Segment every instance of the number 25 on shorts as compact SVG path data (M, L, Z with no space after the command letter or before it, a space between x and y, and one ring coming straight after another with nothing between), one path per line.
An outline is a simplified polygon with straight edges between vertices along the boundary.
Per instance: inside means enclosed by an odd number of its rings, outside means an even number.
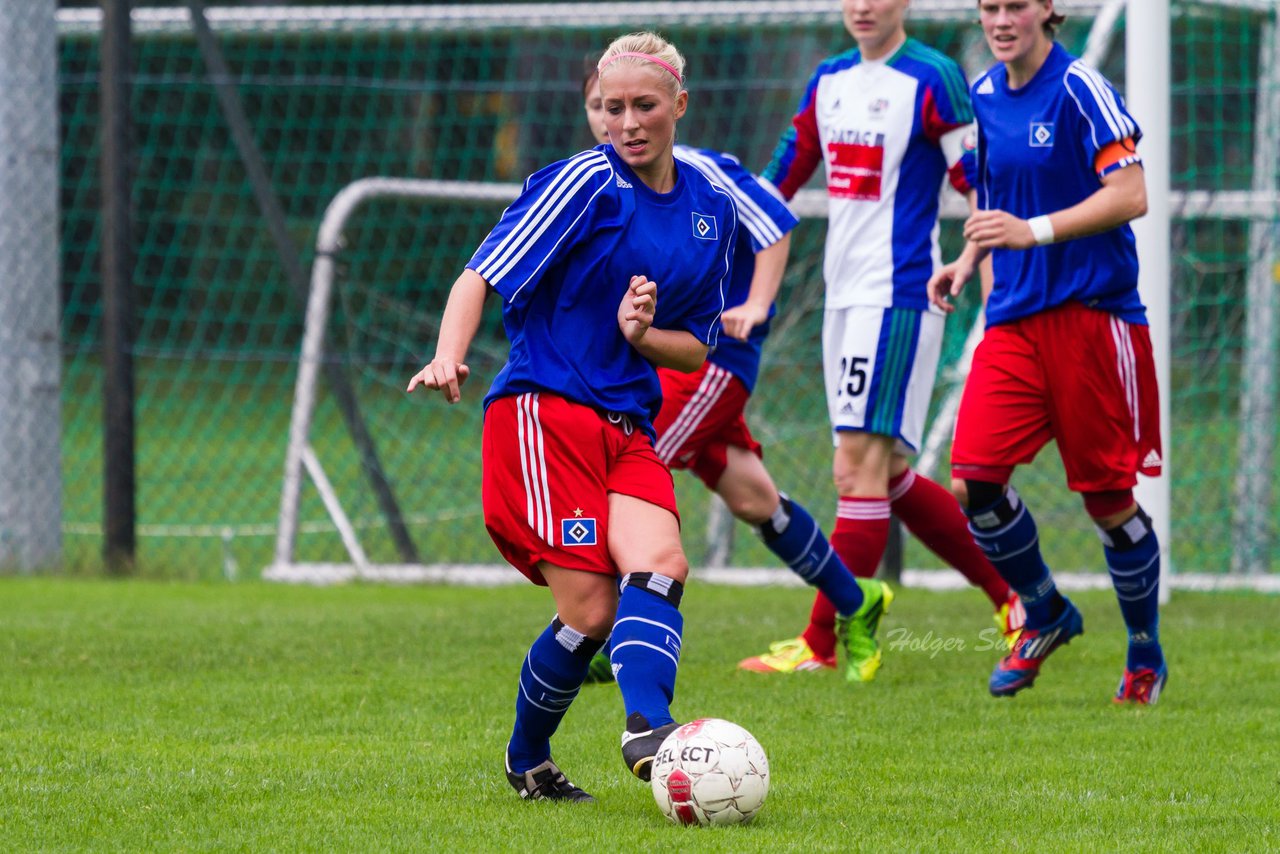
M871 360L867 357L841 357L840 361L841 365L840 378L836 391L837 397L851 397L855 398L860 396L867 390L867 365Z

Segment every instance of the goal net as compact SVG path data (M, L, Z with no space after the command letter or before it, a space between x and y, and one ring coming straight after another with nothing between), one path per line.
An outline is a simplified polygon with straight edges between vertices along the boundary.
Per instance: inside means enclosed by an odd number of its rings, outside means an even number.
M338 191L338 177L390 176L350 186L314 222L320 231L294 401L276 549L268 577L411 577L415 567L492 564L496 555L484 531L479 496L480 399L507 352L497 307L490 305L469 359L473 374L459 406L402 391L408 379L431 355L449 286L527 173L591 144L581 111L582 62L622 31L656 27L689 57L691 108L680 127L683 142L735 152L749 168L763 167L816 61L849 46L836 2L721 2L228 11L214 28L244 40L244 51L297 49L296 67L342 82L342 119L281 140L299 151L299 174ZM1173 3L1171 300L1171 428L1173 558L1180 572L1270 571L1275 530L1275 350L1276 140L1275 10L1265 2L1239 1ZM834 512L829 436L820 371L822 197L810 193L799 202L803 214L749 419L776 480L828 525ZM1047 560L1063 570L1101 570L1095 536L1050 447L1018 476L1019 489L1036 508ZM1124 91L1123 2L1067 2L1060 41L1098 66ZM912 35L957 58L971 75L990 64L970 0L914 0L908 24ZM949 425L978 308L973 288L948 327L924 467L946 480ZM349 376L394 500L394 520L356 452L322 366ZM714 514L700 481L676 476L690 559L699 563L702 534ZM773 557L750 537L738 537L728 559L735 566L773 566ZM936 558L908 542L906 565L935 568ZM376 132L386 149L372 160L363 154L363 134ZM943 227L944 255L957 251L958 226Z

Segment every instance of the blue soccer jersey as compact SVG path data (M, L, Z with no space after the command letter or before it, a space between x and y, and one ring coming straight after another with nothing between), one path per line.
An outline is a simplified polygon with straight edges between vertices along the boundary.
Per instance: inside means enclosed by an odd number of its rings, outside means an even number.
M1102 186L1096 167L1098 152L1117 142L1140 140L1141 130L1107 80L1056 44L1035 77L1019 89L1010 89L1004 64L997 65L975 82L971 92L978 125L977 164L978 202L981 209L998 209L1026 219L1071 207L1092 195ZM1009 322L1073 300L1115 314L1129 323L1146 324L1145 311L1137 292L1138 264L1133 233L1127 224L1096 235L1025 250L994 249L994 288L985 311L989 325ZM1136 152L1107 166L1103 174L1140 161Z
M729 193L693 169L677 169L675 187L663 195L648 188L606 143L540 170L528 179L521 195L510 205L466 266L481 275L503 299L503 322L511 345L507 362L496 377L485 399L543 390L602 410L624 413L649 434L662 399L655 367L625 340L618 326L617 313L632 276L643 275L658 284L654 327L689 332L709 346L714 346L731 273L737 230L737 214Z
M715 183L729 191L737 208L739 227L734 253L733 272L726 297L725 308L737 307L747 301L755 268L755 254L779 241L797 225L798 221L771 186L759 180L730 155L708 150L679 145L674 150L679 163L692 165ZM754 328L745 342L723 335L709 357L711 362L725 369L742 381L749 392L753 390L758 375L763 343L769 331L769 321ZM770 319L776 307L770 306Z

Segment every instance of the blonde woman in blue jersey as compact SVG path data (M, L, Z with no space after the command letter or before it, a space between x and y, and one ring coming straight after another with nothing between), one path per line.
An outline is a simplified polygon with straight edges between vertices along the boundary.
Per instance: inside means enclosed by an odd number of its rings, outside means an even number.
M612 146L587 151L535 173L472 258L449 296L434 359L410 380L408 389L436 389L454 404L467 377L466 352L478 328L486 292L499 295L511 353L485 398L482 495L486 527L503 557L533 582L550 587L557 615L530 648L521 667L514 728L505 754L507 780L524 799L593 800L569 781L551 757L550 740L588 673L589 662L611 633L613 662L627 717L621 752L629 771L647 781L656 749L676 724L670 712L681 645L682 619L678 609L688 568L683 552L671 474L655 453L653 421L662 400L656 367L697 370L716 341L737 231L737 215L728 194L694 169L678 168L672 153L676 124L687 108L682 57L672 44L649 32L615 39L598 62Z
M1146 213L1145 180L1137 151L1141 130L1110 83L1054 42L1055 29L1062 21L1051 0L978 0L980 23L998 64L976 81L971 91L978 125L976 182L980 209L965 222L967 245L959 260L941 270L929 284L933 303L947 311L977 262L990 253L995 271L984 338L975 355L958 414L952 456L953 487L966 503L974 537L1025 603L1027 623L1013 651L994 668L988 688L994 696L1010 696L1033 685L1047 656L1083 632L1082 614L1059 592L1041 555L1035 521L1009 482L1015 466L1030 462L1049 440L1056 441L1070 489L1080 494L1098 533L1128 633L1128 651L1115 702L1155 704L1169 675L1158 636L1159 546L1150 519L1132 496L1137 474L1159 475L1161 467L1158 391L1145 310L1137 291L1138 257L1129 221Z
M744 411L758 377L764 342L768 334L788 255L791 231L799 222L769 185L754 176L729 154L677 144L674 153L680 165L696 168L728 191L738 208L740 225L733 272L722 316L723 336L700 370L688 373L659 368L664 403L655 421L657 455L673 469L688 469L724 500L731 513L754 529L768 548L800 577L823 593L841 624L842 656L851 679L858 682L868 662L879 655L876 633L887 587L875 579L857 579L851 574L805 507L779 491L763 460L763 449L748 427ZM584 108L593 133L603 145L609 141L597 74L589 74L584 83ZM597 681L611 680L609 662L602 652L592 663L592 677Z

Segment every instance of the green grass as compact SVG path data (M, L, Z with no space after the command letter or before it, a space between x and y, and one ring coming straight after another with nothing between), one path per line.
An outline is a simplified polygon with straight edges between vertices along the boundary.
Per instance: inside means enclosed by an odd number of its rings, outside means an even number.
M555 739L556 758L600 803L585 807L520 803L500 775L501 752L511 723L515 676L523 651L552 613L547 592L527 586L483 590L357 586L336 588L0 580L5 622L0 651L0 850L705 850L711 851L942 850L1262 850L1280 847L1280 781L1275 753L1275 599L1249 594L1179 595L1165 610L1161 624L1174 675L1159 707L1119 709L1110 703L1123 656L1123 630L1111 594L1078 594L1089 633L1055 655L1037 687L1012 700L992 700L984 686L997 652L983 648L988 609L979 594L904 591L882 626L888 642L922 639L924 648L890 648L877 682L849 687L834 673L775 679L734 671L735 661L798 629L809 600L805 590L691 587L685 601L685 646L674 712L681 718L721 715L750 728L768 750L774 780L769 800L754 825L724 829L682 829L665 823L645 786L627 776L617 752L623 710L615 687L587 686ZM932 654L927 640L955 638L966 648Z

